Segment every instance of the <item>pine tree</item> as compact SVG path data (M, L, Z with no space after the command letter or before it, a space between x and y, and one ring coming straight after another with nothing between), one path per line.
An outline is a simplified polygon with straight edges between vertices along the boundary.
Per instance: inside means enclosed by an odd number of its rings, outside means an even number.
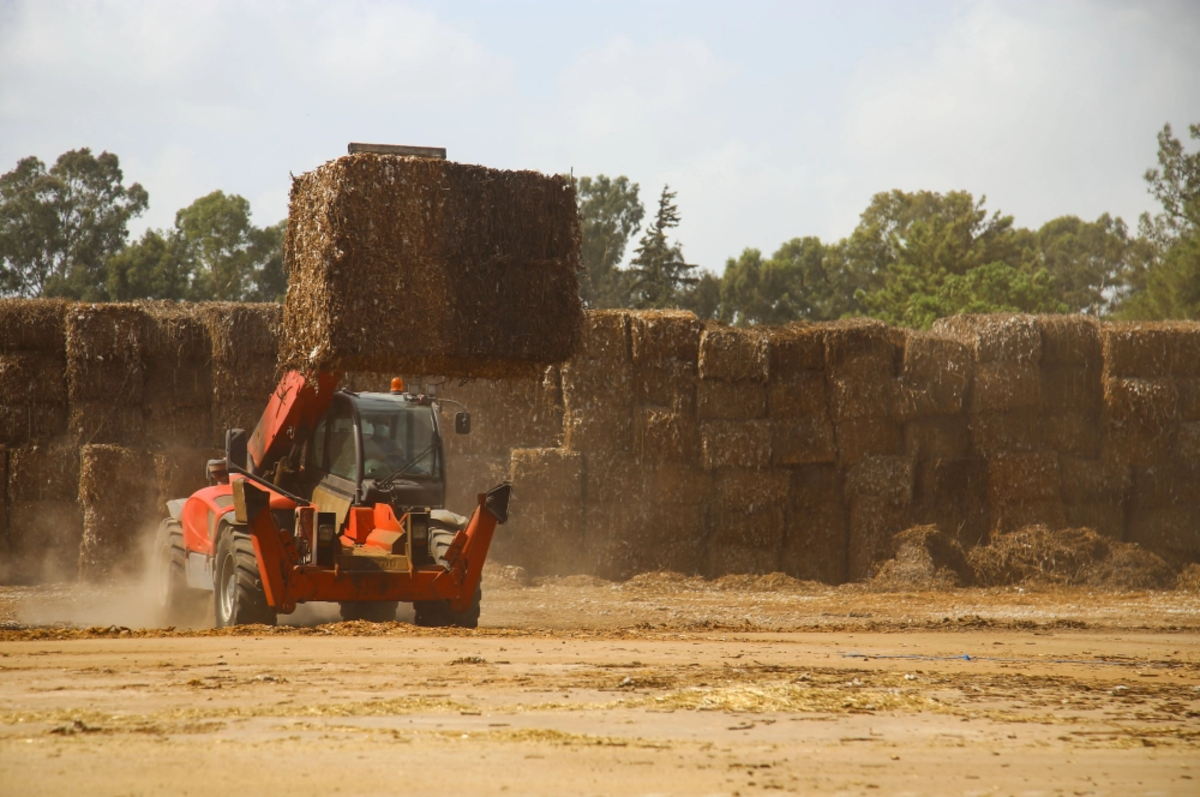
M676 194L664 185L655 219L641 239L630 267L633 276L632 295L634 307L641 309L658 309L678 306L684 287L695 285L698 279L690 274L696 265L687 263L683 257L680 243L668 243L667 231L678 226L680 219L677 207L673 203Z

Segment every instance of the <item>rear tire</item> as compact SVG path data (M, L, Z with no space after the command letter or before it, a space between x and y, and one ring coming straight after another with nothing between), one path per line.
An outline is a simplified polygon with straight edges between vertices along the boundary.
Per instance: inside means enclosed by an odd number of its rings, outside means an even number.
M465 612L454 612L447 600L414 602L415 624L421 627L448 627L477 628L480 615L482 590L481 585L476 588L471 604ZM429 554L439 565L449 568L445 555L456 535L456 531L434 528L429 530Z
M160 626L195 625L202 623L207 602L211 599L211 592L188 588L186 576L186 555L180 523L172 518L163 519L156 536L153 564L156 582L155 599L157 618Z
M217 549L216 572L214 590L215 619L218 628L250 624L277 625L277 612L267 604L252 541L249 534L226 525L221 532Z
M375 623L395 622L398 605L398 601L346 601L339 604L342 621L354 621L358 620Z

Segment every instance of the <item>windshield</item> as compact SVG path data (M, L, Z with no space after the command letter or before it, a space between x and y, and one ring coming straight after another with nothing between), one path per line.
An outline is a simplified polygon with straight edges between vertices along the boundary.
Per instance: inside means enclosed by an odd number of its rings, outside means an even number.
M433 408L386 396L360 395L356 398L361 426L364 479L382 479L398 470L405 469L404 479L442 478L441 452L434 444L435 436Z

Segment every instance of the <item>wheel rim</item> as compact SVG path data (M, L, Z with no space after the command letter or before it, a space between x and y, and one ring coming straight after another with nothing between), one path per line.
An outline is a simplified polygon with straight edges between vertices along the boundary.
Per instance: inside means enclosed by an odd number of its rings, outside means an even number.
M227 558L221 583L220 606L223 620L227 623L232 622L235 604L236 584L236 570Z

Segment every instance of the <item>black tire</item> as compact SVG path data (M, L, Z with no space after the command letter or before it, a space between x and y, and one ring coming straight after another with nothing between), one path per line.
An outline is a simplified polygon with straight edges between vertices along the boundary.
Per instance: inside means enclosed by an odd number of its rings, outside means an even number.
M398 605L398 601L347 601L339 604L342 621L353 621L360 620L375 623L395 622Z
M468 610L461 612L451 610L449 601L414 601L415 624L421 627L448 627L477 628L480 615L482 588L478 585ZM451 530L431 528L429 532L429 554L439 565L448 568L448 564L444 556L453 541L456 532Z
M251 624L275 625L277 621L276 611L267 604L251 538L247 533L229 526L224 526L219 538L215 571L214 598L216 626L220 628Z
M185 570L186 554L183 542L182 528L178 521L167 517L160 525L156 538L153 564L156 584L155 599L158 622L161 626L195 625L202 623L207 603L211 598L211 592L188 588Z

